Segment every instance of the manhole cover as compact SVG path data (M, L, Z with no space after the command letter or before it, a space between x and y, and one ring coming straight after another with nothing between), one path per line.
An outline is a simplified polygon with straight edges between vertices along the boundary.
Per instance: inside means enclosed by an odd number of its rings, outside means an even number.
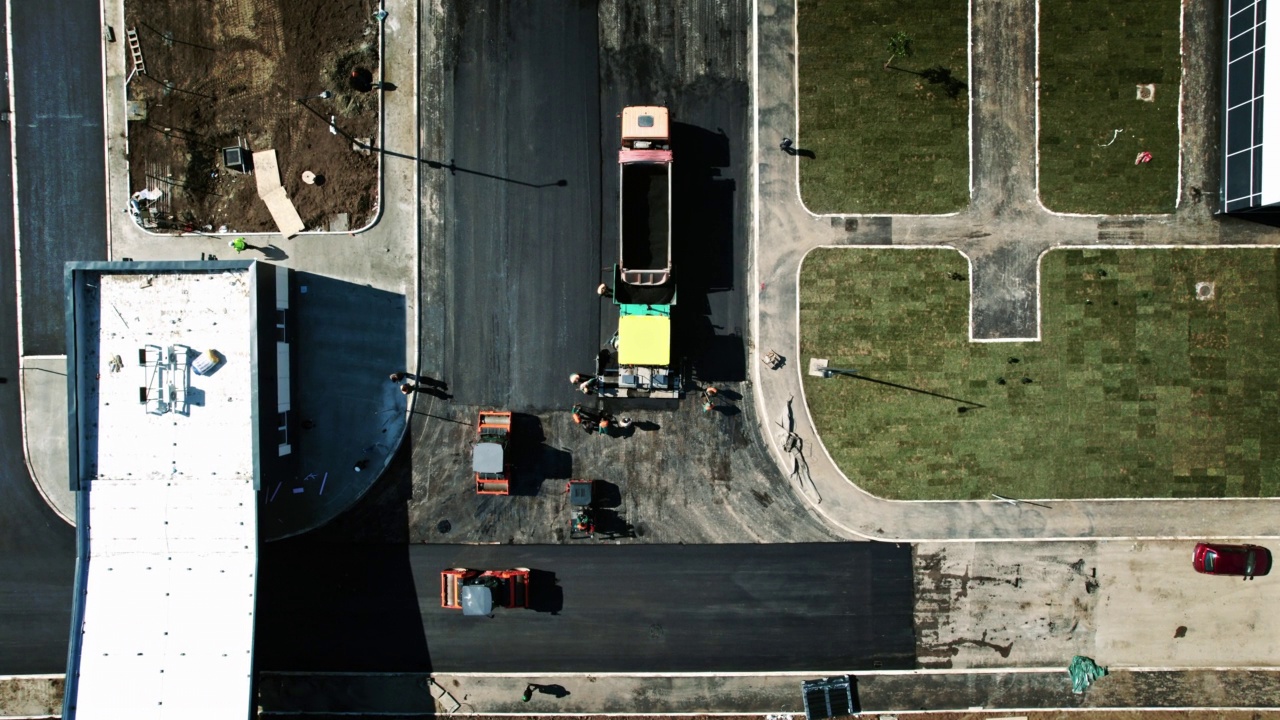
M447 534L451 529L451 522L447 520L442 520L438 523L437 528L440 534Z
M1197 300L1203 301L1215 298L1216 287L1214 282L1200 282L1195 285L1195 296Z

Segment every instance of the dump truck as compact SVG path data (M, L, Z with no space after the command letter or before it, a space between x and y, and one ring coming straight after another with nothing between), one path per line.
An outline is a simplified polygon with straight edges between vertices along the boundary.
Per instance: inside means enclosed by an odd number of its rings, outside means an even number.
M669 112L664 106L635 106L622 109L622 141L619 153L619 262L614 266L612 296L619 313L616 367L597 367L599 394L620 397L680 398L682 381L672 362L672 309L676 303L676 285L672 249L671 204L673 156Z
M477 441L473 449L473 468L477 494L509 495L512 475L512 468L508 446L511 437L512 413L504 411L481 411L478 416L477 427Z
M495 606L510 608L529 608L529 582L531 572L529 568L517 568L505 570L476 570L464 568L452 568L441 571L441 592L442 608L461 609L466 616L486 616L491 614Z
M672 159L669 114L665 107L640 106L624 108L622 115L622 144L619 154L620 201L619 230L621 279L626 284L638 286L661 286L669 281L672 270L671 235L671 177Z

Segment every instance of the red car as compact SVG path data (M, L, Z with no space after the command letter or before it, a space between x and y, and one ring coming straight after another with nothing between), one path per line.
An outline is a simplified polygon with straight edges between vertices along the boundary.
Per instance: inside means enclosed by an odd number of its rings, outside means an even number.
M1193 555L1193 567L1197 572L1216 575L1242 576L1247 579L1268 574L1272 564L1272 556L1268 549L1260 546L1211 543L1198 543L1195 547Z

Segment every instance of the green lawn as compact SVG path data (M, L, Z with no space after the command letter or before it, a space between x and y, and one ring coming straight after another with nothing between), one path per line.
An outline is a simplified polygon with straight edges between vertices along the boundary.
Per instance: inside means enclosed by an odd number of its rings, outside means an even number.
M1171 212L1175 209L1179 143L1178 108L1181 69L1179 51L1180 4L1178 0L1056 0L1040 3L1040 97L1039 184L1042 203L1058 212L1115 214ZM1154 103L1137 100L1138 84L1156 84ZM1153 154L1151 163L1135 166L1136 155L1144 150Z
M799 145L817 156L800 162L801 194L809 210L821 213L946 213L963 209L968 204L968 90L959 86L956 98L949 97L944 83L932 83L917 73L935 68L947 69L958 82L968 83L966 0L924 0L906 3L895 0L800 0L798 5L799 101ZM900 31L911 37L912 55L894 60L895 70L884 70L889 39Z
M804 378L809 407L824 443L840 467L858 485L879 496L902 499L985 499L992 493L1020 498L1280 496L1280 283L1280 252L1268 249L1196 250L1055 250L1044 257L1041 270L1042 343L971 343L968 339L968 282L949 279L949 273L969 273L964 257L952 250L826 250L817 250L806 259L801 274L801 367L812 357L829 358L831 367L856 368L865 378ZM1216 283L1213 299L1196 300L1195 285L1203 280Z

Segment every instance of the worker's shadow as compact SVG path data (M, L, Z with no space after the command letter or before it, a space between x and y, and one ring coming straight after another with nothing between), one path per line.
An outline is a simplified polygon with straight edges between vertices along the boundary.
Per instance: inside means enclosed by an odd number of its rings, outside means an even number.
M557 615L563 607L563 591L554 573L549 571L533 569L530 571L529 586L529 608L537 612L543 612Z
M721 414L727 417L732 417L741 414L741 410L737 406L723 403L715 404L713 408L714 412Z
M283 250L275 245L262 246L258 248L262 255L264 260L275 262L281 262L288 259L289 255Z
M714 411L727 417L732 417L740 414L741 410L735 405L729 403L733 403L743 400L743 395L735 390L724 388L718 388L716 396L716 400L713 404Z
M537 693L551 695L557 699L561 699L570 695L571 693L561 685L557 684L552 684L548 685L537 685Z

